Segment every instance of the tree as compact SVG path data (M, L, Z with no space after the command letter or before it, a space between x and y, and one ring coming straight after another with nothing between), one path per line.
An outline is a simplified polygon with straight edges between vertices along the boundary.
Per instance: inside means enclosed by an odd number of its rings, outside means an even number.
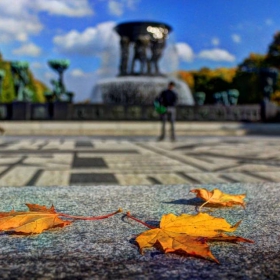
M15 91L13 82L13 78L11 68L11 62L7 61L5 61L2 57L1 52L0 54L0 70L4 70L5 72L5 76L3 80L2 89L2 93L0 97L0 102L7 103L11 102L16 99L15 98ZM35 79L31 71L29 69L28 74L28 78L29 82L27 85L27 89L32 91L34 93L32 102L45 102L44 92L46 91L47 87L41 82Z
M280 32L277 32L274 36L274 38L272 42L269 46L266 60L268 64L277 68L280 69Z
M244 59L242 63L239 64L237 69L236 74L233 80L233 88L236 88L240 92L239 99L239 103L244 104L253 104L261 102L263 95L260 78L259 72L260 72L262 68L268 68L268 63L266 60L266 56L254 53L251 53L248 57Z
M214 102L213 97L213 95L217 92L226 91L230 89L232 89L232 81L236 71L236 69L234 68L226 69L228 68L221 68L215 69L213 70L205 67L197 71L193 72L195 84L194 88L194 92L205 92L206 96L205 104L206 103L210 104Z
M178 72L178 78L182 80L186 83L187 83L187 84L193 93L194 88L195 80L194 82L194 77L192 72L184 71L183 70Z
M246 57L240 65L239 63L237 70L240 71L252 72L256 72L256 68L257 69L265 68L270 66L267 60L266 55L258 54L254 53L250 53L250 54L247 58Z

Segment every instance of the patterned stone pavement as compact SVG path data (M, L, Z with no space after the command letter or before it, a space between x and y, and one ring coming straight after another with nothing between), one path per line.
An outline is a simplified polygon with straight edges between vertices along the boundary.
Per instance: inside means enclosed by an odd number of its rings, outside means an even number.
M181 138L177 143L167 142L156 142L151 138L94 138L84 137L36 138L4 137L0 138L0 186L23 186L30 185L35 186L102 185L124 185L183 184L241 182L247 183L262 182L280 182L280 152L279 145L280 139L276 137L245 137L195 137Z

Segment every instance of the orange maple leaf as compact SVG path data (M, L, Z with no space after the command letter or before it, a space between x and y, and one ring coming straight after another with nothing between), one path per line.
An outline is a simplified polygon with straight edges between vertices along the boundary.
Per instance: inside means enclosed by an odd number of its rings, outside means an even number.
M198 197L206 201L201 207L205 206L206 204L210 204L213 206L227 206L229 207L235 205L240 205L244 208L245 208L245 204L244 199L246 196L246 194L238 194L236 195L224 193L218 189L215 189L211 191L209 191L203 188L199 188L201 189L194 189L189 191L195 193L196 193L197 197Z
M44 205L32 204L26 203L25 205L28 207L29 211L36 212L52 213L56 213L55 209L53 205L49 208L48 208Z
M152 227L141 221L135 218L128 212L126 216L141 223L150 228L150 230L144 232L137 236L136 241L139 247L141 253L143 253L143 249L154 247L159 249L165 253L174 253L200 257L212 260L219 263L217 259L213 255L210 250L209 246L206 242L214 241L237 242L245 242L254 243L251 240L236 236L229 236L224 232L234 232L240 223L240 222L232 226L224 219L215 217L205 213L199 213L195 215L183 214L179 216L172 214L163 215L160 224L159 228Z
M10 232L20 234L39 234L46 230L53 228L66 226L72 223L73 221L78 219L83 220L95 220L104 219L121 212L121 209L113 213L106 215L97 217L93 217L73 216L66 214L56 212L54 206L48 207L35 204L26 204L30 211L23 211L19 212L13 210L9 212L4 212L0 213L0 231ZM68 218L72 220L62 220L61 217Z

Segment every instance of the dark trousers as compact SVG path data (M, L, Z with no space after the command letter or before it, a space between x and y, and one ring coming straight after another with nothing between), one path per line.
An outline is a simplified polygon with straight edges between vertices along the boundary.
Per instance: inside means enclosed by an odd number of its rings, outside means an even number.
M166 130L165 131L166 123L166 122L169 118L170 124L170 133L171 139L175 139L175 128L176 112L176 108L174 107L167 107L167 111L166 113L161 115L162 127L161 131L161 135L160 138L163 139L165 138L165 134Z

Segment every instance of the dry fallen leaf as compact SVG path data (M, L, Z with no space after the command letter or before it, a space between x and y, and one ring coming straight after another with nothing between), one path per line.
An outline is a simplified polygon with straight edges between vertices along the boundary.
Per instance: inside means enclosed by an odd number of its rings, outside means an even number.
M0 231L10 232L20 234L39 234L46 230L53 228L66 226L70 224L75 220L79 219L84 220L95 220L104 219L122 211L120 209L113 213L104 216L94 217L89 217L73 216L66 214L56 212L54 206L51 206L49 209L45 206L34 204L26 204L30 211L23 212L25 211L18 212L13 210L9 212L4 212L0 213ZM62 220L61 217L67 218L72 220Z
M209 191L203 188L199 188L201 189L194 189L189 191L195 193L196 193L197 197L198 197L206 201L201 207L207 204L210 204L214 206L227 206L240 205L245 208L245 204L244 199L246 196L246 194L240 194L236 195L223 193L223 192L218 189L215 189L211 191Z
M229 236L224 232L234 232L240 223L240 221L232 227L225 219L214 217L205 213L199 213L195 215L183 214L179 216L172 214L163 215L160 224L160 228L154 228L135 218L128 213L126 216L145 225L151 229L137 236L136 241L142 254L143 249L154 247L159 249L165 253L174 253L195 256L212 260L219 263L217 259L213 256L207 243L211 241L240 242L246 242L253 243L253 241L237 236Z

